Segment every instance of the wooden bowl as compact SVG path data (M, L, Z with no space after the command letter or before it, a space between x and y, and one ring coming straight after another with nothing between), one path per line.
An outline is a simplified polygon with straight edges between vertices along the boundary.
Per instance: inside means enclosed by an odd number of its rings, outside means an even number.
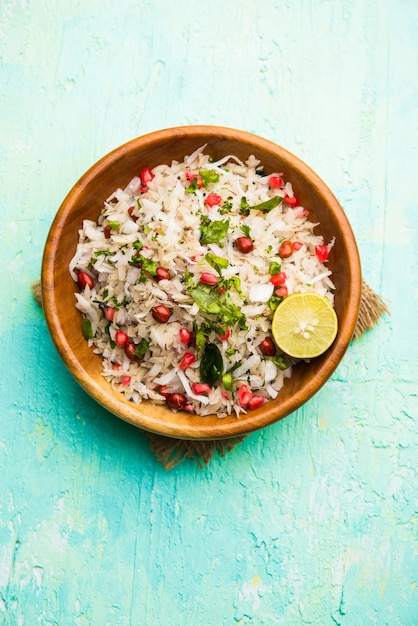
M42 296L47 325L57 349L69 371L88 394L114 415L144 430L175 438L207 440L236 437L267 426L287 416L309 400L326 382L339 364L352 338L358 315L361 292L361 269L355 238L345 213L332 193L320 178L303 162L281 147L265 139L242 131L212 126L191 126L160 130L135 139L114 150L91 167L74 186L64 200L53 222L47 238L42 265ZM310 209L312 221L321 223L315 232L321 232L326 242L336 238L329 264L336 288L335 307L339 321L339 330L335 342L325 354L309 363L299 363L276 399L239 417L233 416L221 419L214 415L201 417L180 411L175 413L165 406L147 402L137 405L125 399L124 394L114 390L102 375L101 357L93 353L80 331L81 315L75 306L75 286L68 269L69 263L74 254L78 240L78 232L84 218L97 220L105 199L118 187L123 188L144 167L151 168L162 163L170 164L173 159L180 161L206 142L208 154L217 159L232 153L244 160L253 153L262 163L266 172L283 171L285 180L290 180L302 205Z

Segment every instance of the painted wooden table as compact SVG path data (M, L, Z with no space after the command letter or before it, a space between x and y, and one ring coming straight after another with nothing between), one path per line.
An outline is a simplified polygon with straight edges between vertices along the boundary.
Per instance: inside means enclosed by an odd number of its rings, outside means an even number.
M417 64L418 3L414 0L262 0L258 2L170 0L0 0L1 305L0 534L0 623L8 625L189 626L275 625L298 626L412 626L418 623L416 536L417 524L417 457L418 271L417 206L418 126ZM392 313L353 344L333 377L307 405L283 421L251 435L224 458L217 456L203 471L188 461L167 473L150 451L146 437L95 405L70 377L51 343L42 314L30 294L30 284L39 277L44 241L60 202L76 180L99 157L135 136L165 127L196 123L219 124L254 132L279 143L310 164L329 185L344 206L357 237L365 280L384 297Z

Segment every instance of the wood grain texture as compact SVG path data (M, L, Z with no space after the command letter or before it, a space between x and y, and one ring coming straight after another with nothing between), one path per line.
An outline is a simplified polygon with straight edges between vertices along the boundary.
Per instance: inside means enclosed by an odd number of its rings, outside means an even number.
M418 238L415 185L418 148L417 47L418 6L415 0L294 0L256 2L169 0L163 4L152 0L94 0L59 2L4 0L0 3L0 142L2 295L0 309L2 348L0 443L0 624L153 626L161 623L179 626L283 625L288 626L415 626L418 613L416 545L417 363ZM329 382L301 409L272 426L250 435L224 458L216 457L203 472L190 461L166 473L136 429L103 410L75 383L56 352L40 310L31 298L30 283L39 278L45 238L60 204L73 185L96 159L132 138L154 130L185 124L215 124L250 131L282 145L312 167L333 191L347 213L357 239L364 278L387 302L392 314L351 345Z

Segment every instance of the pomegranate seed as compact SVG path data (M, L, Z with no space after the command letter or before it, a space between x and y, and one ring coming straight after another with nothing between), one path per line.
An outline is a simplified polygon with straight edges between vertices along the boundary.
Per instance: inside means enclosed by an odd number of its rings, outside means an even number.
M169 319L171 315L171 311L170 310L167 306L163 305L158 305L152 308L152 315L155 320L160 323L166 323Z
M274 356L276 353L276 347L271 337L267 336L260 342L259 346L260 350L264 356Z
M282 286L275 290L275 294L280 297L284 297L283 298L288 296L288 289L286 286Z
M84 289L87 285L91 290L94 286L94 282L93 279L87 272L81 271L80 271L77 278L79 283L80 287Z
M190 413L192 413L194 412L194 408L192 404L187 404L184 406L184 410Z
M124 375L121 381L121 383L124 387L125 386L129 385L131 381L131 377L128 375Z
M220 294L225 292L226 291L226 287L224 286L219 287L216 291L217 293L221 293Z
M230 334L230 330L228 329L226 329L225 333L223 335L219 335L219 339L222 341L226 341L229 338Z
M293 253L293 246L291 242L287 240L283 241L279 248L279 249L278 253L281 258L286 258L290 257Z
M296 215L296 217L300 217L307 216L309 215L309 211L305 209L301 209L303 210L298 211Z
M134 206L132 206L128 208L128 213L133 221L135 222L140 218L134 214L135 209L136 207Z
M328 259L329 251L328 247L325 245L317 245L315 248L315 252L318 259L322 262L326 261Z
M105 238L110 238L111 234L111 229L109 225L106 225L103 230Z
M238 237L235 241L234 243L236 247L237 247L239 251L246 254L251 252L254 248L254 245L250 238L249 238L245 236L241 237Z
M293 243L293 250L296 251L300 250L303 246L303 243L298 241L294 242Z
M170 279L170 275L168 270L164 268L160 267L159 266L156 270L155 280L158 282L161 280L168 280Z
M224 399L229 399L228 393L224 391L223 392L222 390L221 395Z
M117 345L121 347L123 347L129 342L129 338L127 334L123 331L122 330L118 330L115 335L114 340Z
M247 407L252 397L252 393L249 387L244 382L240 387L238 391L238 401L240 405L244 408Z
M270 281L274 286L280 286L284 284L286 280L287 276L285 272L278 272L278 274L271 276Z
M197 395L205 394L210 392L211 391L211 387L207 384L203 383L192 383L191 386L193 392Z
M277 189L283 186L283 181L281 177L277 175L271 175L269 178L269 187Z
M259 407L264 404L265 399L263 396L257 395L253 395L249 401L247 406L251 409L255 409Z
M177 410L181 409L185 407L187 403L187 399L186 398L183 394L179 393L172 393L167 396L166 401L168 406L172 409Z
M291 207L297 207L299 202L296 196L291 197L286 195L283 199L286 204Z
M222 201L222 197L217 194L211 193L205 199L204 203L209 207L217 206L218 204L219 206Z
M147 187L148 183L152 181L154 177L154 175L149 168L145 168L141 171L140 176L143 185Z
M192 334L188 329L184 328L180 328L179 333L180 341L183 345L187 345L191 342L192 336Z
M121 366L121 364L117 363L113 363L112 366L112 370L120 370Z
M208 272L203 272L200 277L200 282L207 285L214 286L218 284L219 278L215 274Z
M135 355L136 345L134 342L129 341L129 342L124 345L124 350L127 357L132 361L139 361L138 357Z
M107 321L113 321L115 312L115 308L111 307L104 307L103 310L104 315Z
M196 358L194 354L190 352L186 352L182 358L179 367L183 370L187 369L190 365L196 361Z
M171 395L172 392L170 392L168 387L165 385L159 385L158 389L158 393L166 398L170 395Z

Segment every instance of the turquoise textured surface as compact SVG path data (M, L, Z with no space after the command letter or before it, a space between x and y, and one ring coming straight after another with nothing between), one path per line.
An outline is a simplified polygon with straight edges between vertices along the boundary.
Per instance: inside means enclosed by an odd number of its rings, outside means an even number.
M171 0L0 0L0 80L1 280L0 561L0 625L189 626L275 625L296 626L413 626L418 623L417 572L417 483L418 257L416 172L418 164L418 3L414 0L264 0L260 2ZM217 455L203 472L188 461L167 473L150 451L147 440L136 430L101 409L75 384L52 345L42 314L31 297L30 284L39 278L44 243L53 217L70 187L98 158L129 139L160 128L203 123L229 126L259 134L280 144L304 160L325 180L344 206L358 240L365 280L384 298L392 312L352 345L332 378L309 403L281 422L249 436L223 459Z

